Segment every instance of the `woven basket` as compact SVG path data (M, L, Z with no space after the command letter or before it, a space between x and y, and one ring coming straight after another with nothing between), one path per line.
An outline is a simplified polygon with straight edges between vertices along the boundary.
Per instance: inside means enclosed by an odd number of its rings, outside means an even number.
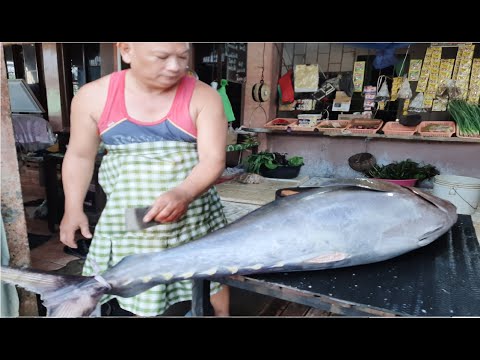
M349 166L354 170L359 172L363 172L367 171L371 168L376 164L376 160L375 158L372 154L368 153L359 153L352 156L348 159Z

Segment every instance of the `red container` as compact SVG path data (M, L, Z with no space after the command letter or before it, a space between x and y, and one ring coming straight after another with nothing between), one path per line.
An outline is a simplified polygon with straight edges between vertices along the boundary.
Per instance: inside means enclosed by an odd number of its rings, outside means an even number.
M378 178L375 180L380 180L392 183L403 186L415 186L417 179L406 179L402 180L386 179L378 179Z

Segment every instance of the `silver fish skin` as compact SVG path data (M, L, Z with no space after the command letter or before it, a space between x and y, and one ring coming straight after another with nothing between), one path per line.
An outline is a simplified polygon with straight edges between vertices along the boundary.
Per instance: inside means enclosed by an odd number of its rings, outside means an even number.
M47 316L73 317L90 315L103 294L111 294L123 297L131 297L158 285L186 279L217 278L237 274L246 274L293 271L317 270L350 266L376 262L392 258L427 245L449 230L457 220L456 207L449 202L414 188L409 188L371 179L337 179L326 181L317 188L276 200L252 212L232 223L195 241L159 252L127 256L117 264L101 274L101 278L57 275L28 269L1 268L0 279L40 294L47 309Z

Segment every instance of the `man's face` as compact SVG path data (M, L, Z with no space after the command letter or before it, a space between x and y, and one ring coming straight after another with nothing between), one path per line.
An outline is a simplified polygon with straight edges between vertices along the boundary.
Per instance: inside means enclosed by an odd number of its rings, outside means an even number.
M186 43L130 43L122 53L124 60L129 63L136 76L153 86L169 87L175 84L185 75L189 58L189 45Z

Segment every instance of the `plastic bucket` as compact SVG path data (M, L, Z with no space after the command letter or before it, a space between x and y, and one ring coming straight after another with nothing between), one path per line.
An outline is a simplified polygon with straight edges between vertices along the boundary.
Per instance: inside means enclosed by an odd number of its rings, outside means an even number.
M436 196L449 201L457 207L457 213L459 214L472 215L477 209L480 202L480 179L477 178L451 175L436 175L433 180L433 194Z

